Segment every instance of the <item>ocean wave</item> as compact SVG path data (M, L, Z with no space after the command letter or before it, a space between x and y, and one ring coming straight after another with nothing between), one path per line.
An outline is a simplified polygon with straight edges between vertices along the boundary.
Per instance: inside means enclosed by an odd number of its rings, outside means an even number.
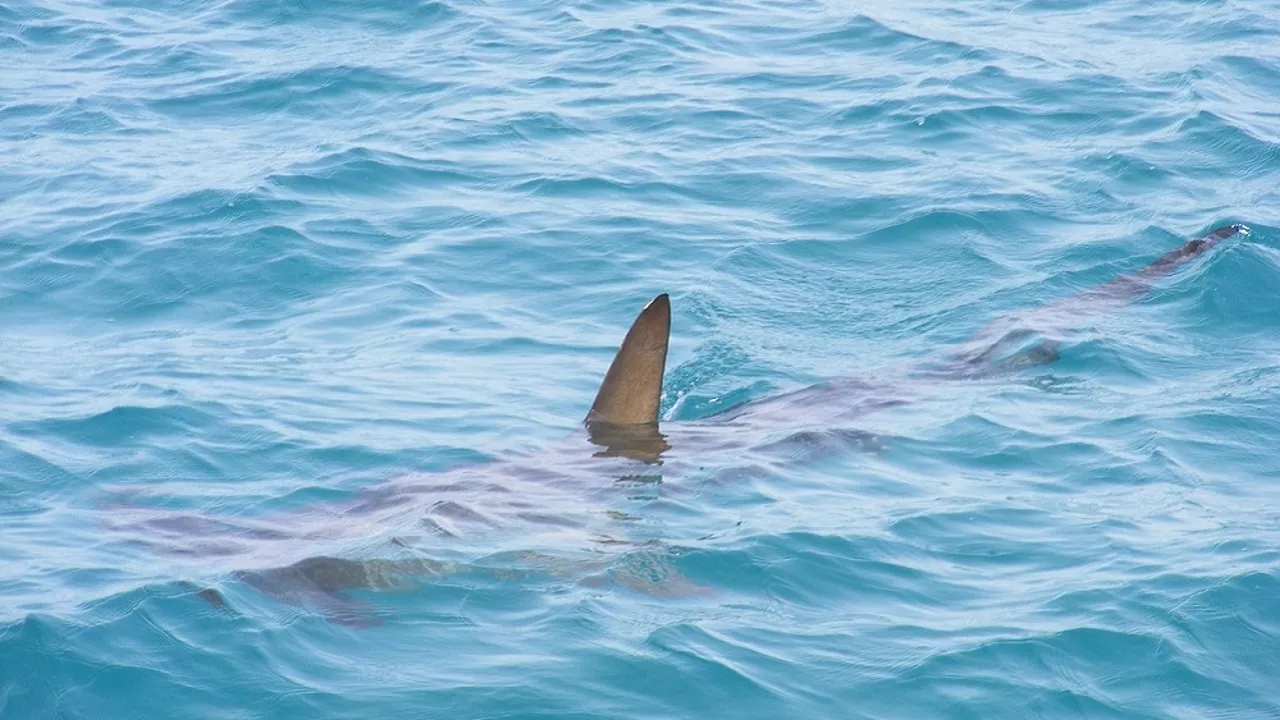
M12 60L0 88L0 401L0 717L275 715L517 717L1272 717L1278 713L1276 437L1280 432L1277 314L1277 65L1264 49L1280 25L1263 5L1035 2L924 6L741 1L512 3L229 0L220 3L0 4L0 43ZM639 465L583 438L580 423L628 323L647 299L670 293L674 327L663 402L663 464ZM1250 227L1120 303L1089 302L1089 292L1224 224Z

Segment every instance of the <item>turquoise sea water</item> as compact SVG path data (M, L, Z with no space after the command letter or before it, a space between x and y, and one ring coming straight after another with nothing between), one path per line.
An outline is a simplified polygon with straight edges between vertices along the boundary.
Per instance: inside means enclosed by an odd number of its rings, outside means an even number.
M1165 2L542 2L293 0L0 2L0 718L1280 718L1280 5L1239 0ZM871 388L962 343L994 319L1052 304L1147 263L1189 238L1231 221L1252 229L1175 271L1137 301L1099 313L1068 304L1056 361L972 380L917 381L913 401L837 422L827 408L758 427L710 426L733 446L676 442L661 467L590 457L574 435L628 322L652 295L670 292L675 320L663 411L675 431L731 405L839 376L862 376ZM353 567L370 583L321 587Z

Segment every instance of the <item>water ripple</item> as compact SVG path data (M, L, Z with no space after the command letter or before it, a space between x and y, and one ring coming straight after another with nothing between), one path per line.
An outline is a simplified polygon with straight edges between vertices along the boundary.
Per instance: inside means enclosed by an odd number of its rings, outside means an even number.
M1264 4L1115 2L833 3L816 0L698 0L694 2L241 0L204 4L116 2L0 3L0 45L9 61L0 91L0 295L0 468L0 717L298 716L605 717L1273 717L1280 713L1276 437L1280 436L1278 120L1280 15ZM675 324L663 409L670 448L659 467L592 455L576 428L637 306L660 291L672 294ZM1239 221L1252 230L1191 261L1123 308L1058 302L1132 271L1205 229ZM915 371L944 365L977 334L1002 339L1000 371L956 381ZM852 377L831 386L742 407L818 381Z

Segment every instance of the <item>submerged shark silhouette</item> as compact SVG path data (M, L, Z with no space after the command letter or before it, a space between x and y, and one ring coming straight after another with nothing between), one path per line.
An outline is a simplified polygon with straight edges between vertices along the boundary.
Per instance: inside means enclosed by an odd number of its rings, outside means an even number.
M435 482L397 483L363 492L342 512L345 520L357 522L356 537L411 509L423 513L418 525L437 535L459 537L465 527L528 523L530 528L582 529L582 524L540 511L539 496L552 488L572 488L589 497L599 484L602 457L647 467L669 462L673 447L684 455L766 448L783 441L836 449L864 446L871 434L847 429L849 420L883 408L912 401L923 383L988 377L1058 360L1058 335L1078 324L1082 315L1115 307L1145 294L1154 281L1234 235L1249 232L1244 225L1228 225L1190 241L1137 271L1062 301L987 327L941 364L917 372L911 380L890 384L845 378L745 403L704 419L659 427L659 414L671 325L671 304L667 294L657 295L641 310L626 335L583 422L589 452L573 452L574 446L534 462L498 462L446 471ZM280 600L319 607L332 620L363 625L369 617L344 591L355 589L392 589L418 587L411 579L472 571L511 575L510 563L498 566L416 557L361 561L321 555L286 566L233 572L234 577ZM187 516L186 520L164 518L164 529L183 535L187 554L235 554L234 540L303 540L332 536L314 528L291 533ZM659 586L692 588L669 569L647 567L645 574L621 581L653 592ZM565 560L527 552L515 564L554 573ZM227 603L217 589L188 586L219 608ZM458 499L485 492L483 507L473 507ZM412 545L399 536L388 541L400 549Z

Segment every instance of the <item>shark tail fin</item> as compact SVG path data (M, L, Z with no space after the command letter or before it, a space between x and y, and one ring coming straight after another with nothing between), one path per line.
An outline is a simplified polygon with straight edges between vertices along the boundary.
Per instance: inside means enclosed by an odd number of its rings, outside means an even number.
M664 293L651 300L638 315L627 334L604 379L585 421L589 423L605 423L619 425L657 424L658 414L670 334L670 303L668 295Z

